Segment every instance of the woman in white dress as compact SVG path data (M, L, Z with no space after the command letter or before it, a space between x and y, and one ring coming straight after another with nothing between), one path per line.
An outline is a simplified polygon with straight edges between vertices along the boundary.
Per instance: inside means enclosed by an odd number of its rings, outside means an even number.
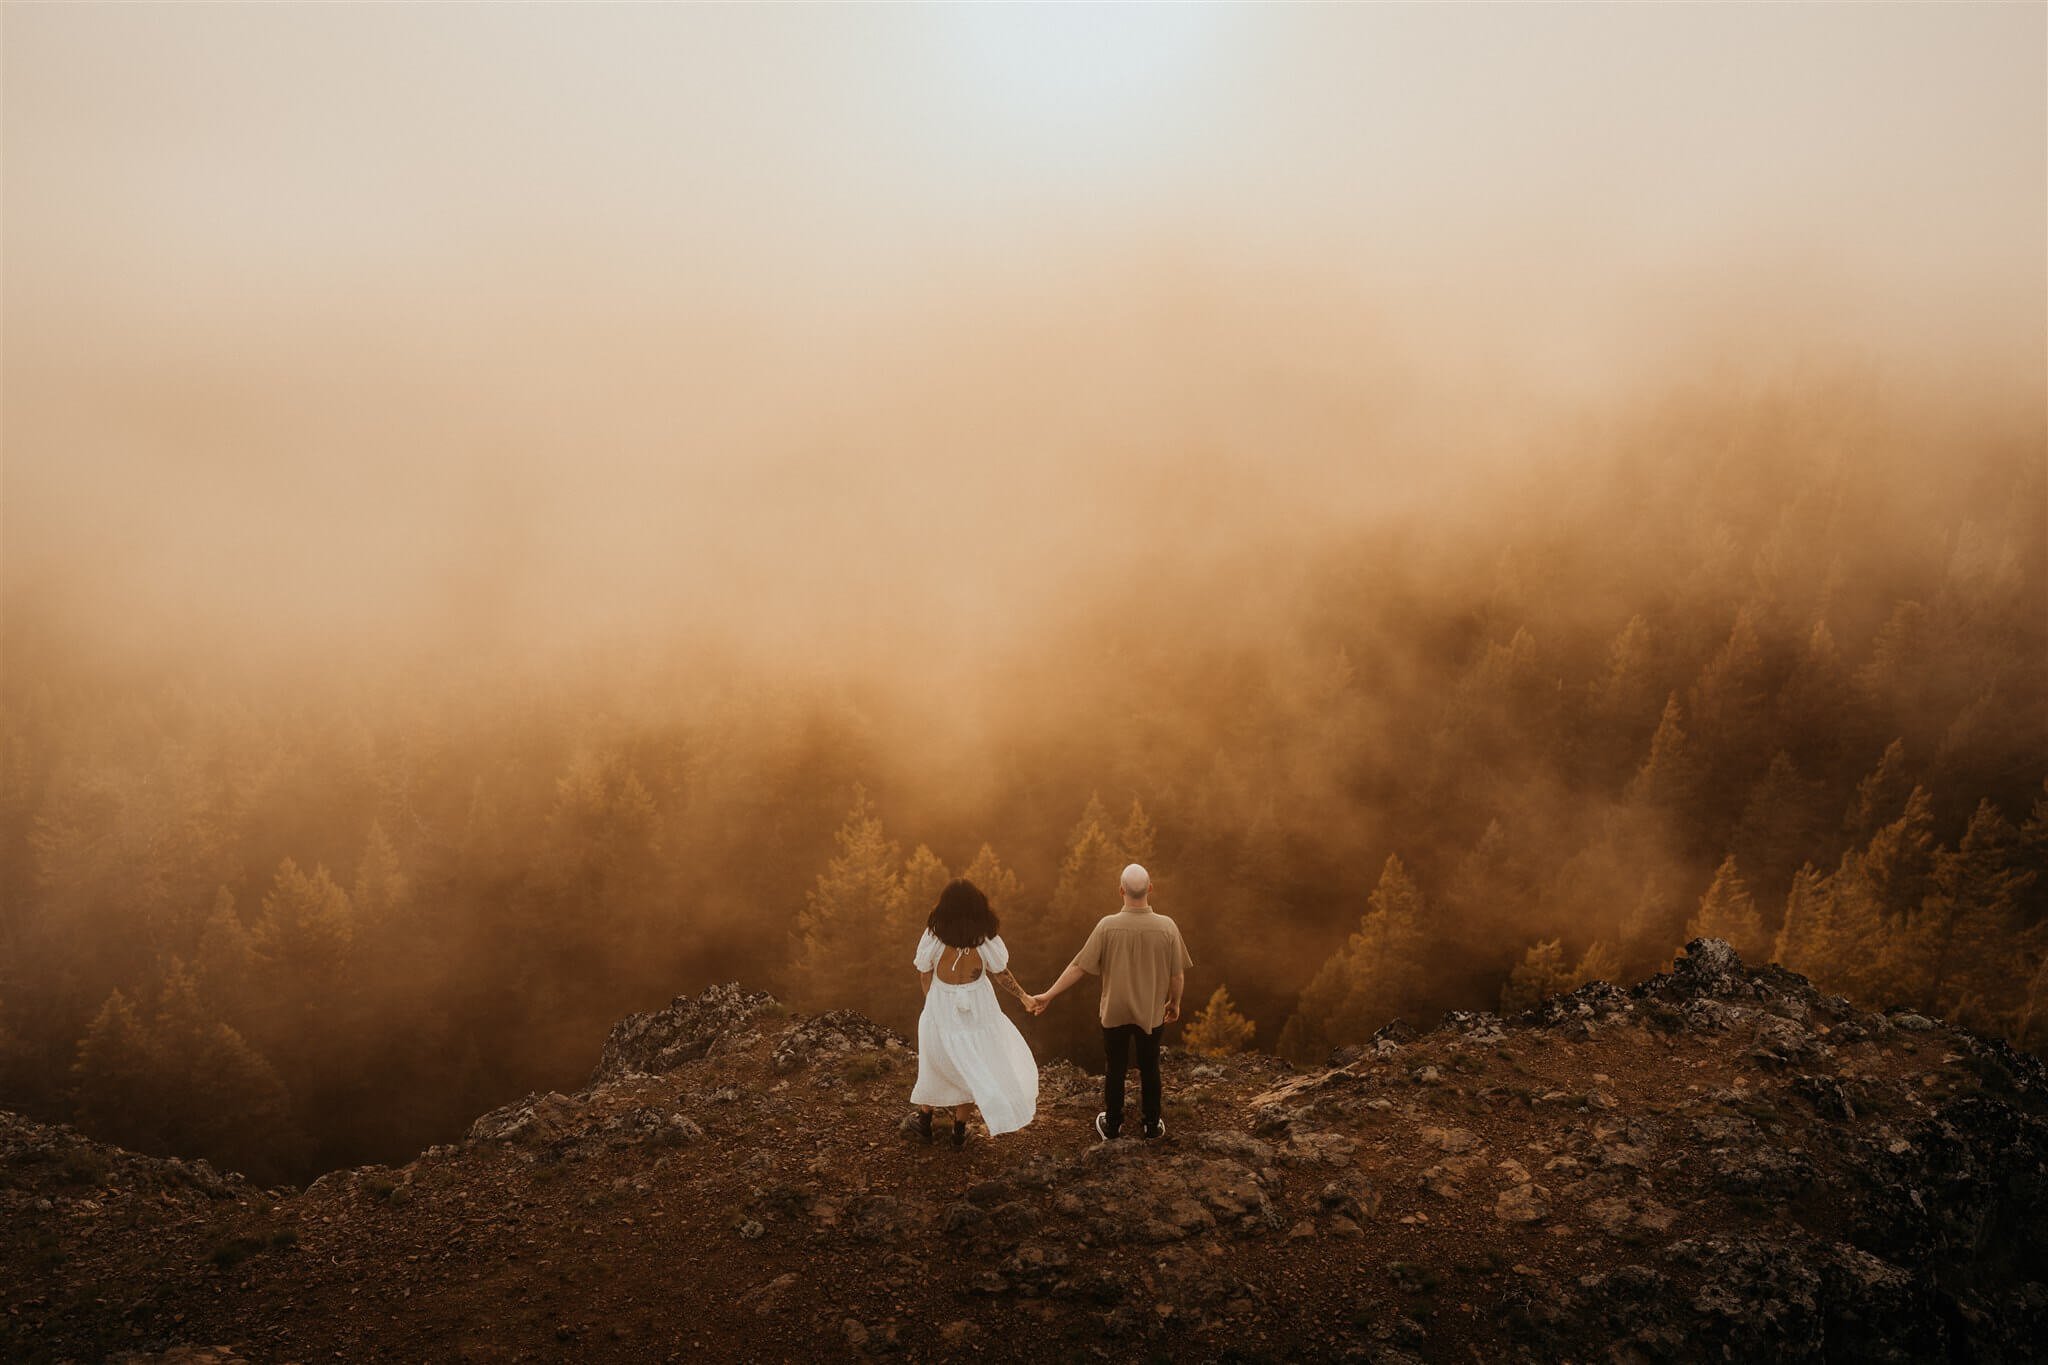
M953 1110L952 1146L964 1145L968 1109L978 1106L991 1136L1018 1130L1034 1118L1039 1079L1036 1061L1018 1028L1004 1015L990 981L999 981L1034 1014L1040 1008L1008 970L1008 952L998 932L999 923L984 893L966 879L955 879L942 890L913 958L926 996L918 1027L918 1074L909 1099L920 1108L918 1127L924 1142L931 1143L934 1108Z

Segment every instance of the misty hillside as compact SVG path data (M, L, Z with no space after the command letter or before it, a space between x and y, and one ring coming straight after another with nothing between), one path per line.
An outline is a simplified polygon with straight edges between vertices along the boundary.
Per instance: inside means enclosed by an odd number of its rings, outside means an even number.
M2037 1054L2048 1052L2048 151L2048 11L2039 5L0 5L0 300L0 1109L105 1143L288 1185L448 1144L510 1096L576 1090L613 1021L726 981L907 1033L919 1004L908 959L940 886L962 875L988 893L1030 986L1056 977L1137 861L1188 938L1190 1025L1308 1067L1404 1018L1419 1025L1663 971L1693 938L1716 938L1868 1010L1900 1006ZM1023 1022L1037 1056L1088 1066L1099 1045L1082 1010Z
M2037 1057L1909 1010L1864 1011L1779 967L1749 968L1720 940L1694 940L1671 968L1625 990L1595 981L1510 1017L1460 1012L1423 1035L1398 1022L1324 1067L1300 1069L1266 1055L1167 1056L1166 1138L1096 1142L1097 1081L1059 1062L1046 1067L1038 1120L1000 1141L976 1131L963 1152L915 1143L904 1124L915 1058L899 1036L854 1014L795 1015L763 993L726 985L616 1023L585 1086L505 1105L403 1165L335 1170L299 1192L96 1143L71 1130L0 1113L1 1355L20 1360L1004 1359L1347 1360L2031 1360L2048 1340L2048 1071Z
M241 635L194 632L179 649L151 653L11 577L0 638L0 1105L128 1146L297 1182L338 1166L401 1161L510 1095L577 1085L592 1035L687 988L742 979L811 1012L851 1006L902 1032L918 1004L907 957L940 885L964 874L991 895L1030 984L1048 983L1115 898L1119 868L1143 862L1194 954L1192 1005L1225 987L1262 1048L1307 1064L1399 1017L1516 1008L1585 980L1647 977L1697 935L1717 936L1869 1008L1901 1003L2038 1052L2048 1040L2048 560L2039 441L1939 420L1862 386L1647 397L1601 436L1367 527L1240 526L1131 573L1079 569L1056 617L1003 616L1003 640L963 665L890 638L792 658L650 618L631 647L587 654L540 635L530 655L435 660L447 637L318 652L277 673L252 664ZM1026 1025L1041 1056L1093 1057L1086 1021L1053 1015Z

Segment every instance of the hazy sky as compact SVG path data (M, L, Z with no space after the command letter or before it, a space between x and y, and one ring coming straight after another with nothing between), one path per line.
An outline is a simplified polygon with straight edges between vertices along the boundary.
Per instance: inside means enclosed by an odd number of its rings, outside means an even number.
M4 591L78 603L81 632L207 619L281 639L461 627L478 642L604 623L647 632L748 615L794 640L947 628L970 640L998 635L1046 586L1117 565L1133 544L1198 548L1262 529L1399 506L1452 457L1513 458L1536 421L1723 367L1768 374L1845 361L1890 368L1973 401L2037 403L2048 349L2048 8L2038 5L1017 7L1010 6L8 5L4 11L4 279Z

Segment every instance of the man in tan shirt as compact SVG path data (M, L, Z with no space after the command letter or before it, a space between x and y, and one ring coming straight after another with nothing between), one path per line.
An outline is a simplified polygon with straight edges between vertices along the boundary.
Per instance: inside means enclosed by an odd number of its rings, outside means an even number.
M1037 1010L1088 973L1101 977L1100 1015L1106 1056L1105 1109L1096 1118L1098 1135L1107 1140L1119 1137L1123 1115L1125 1081L1131 1047L1135 1042L1141 1079L1141 1104L1145 1138L1163 1136L1159 1058L1163 1026L1179 1018L1187 967L1193 964L1175 922L1149 907L1150 878L1145 868L1133 862L1122 872L1123 909L1100 920L1069 966L1050 988L1033 999Z

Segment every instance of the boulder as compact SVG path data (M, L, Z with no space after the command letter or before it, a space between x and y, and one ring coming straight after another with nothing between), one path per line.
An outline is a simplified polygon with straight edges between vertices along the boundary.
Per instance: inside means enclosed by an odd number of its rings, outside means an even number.
M542 1094L530 1092L526 1097L483 1115L473 1122L468 1134L469 1142L503 1141L525 1144L552 1142L568 1134L583 1111L583 1104L557 1092Z
M816 1062L839 1058L852 1053L902 1048L906 1041L899 1035L852 1010L836 1010L801 1021L786 1030L776 1039L771 1055L771 1068L778 1073L785 1073Z
M743 989L735 982L709 987L695 999L679 995L663 1010L630 1014L613 1026L604 1044L598 1065L590 1080L590 1087L634 1074L662 1074L707 1055L716 1044L746 1032L755 1016L776 1003L768 993Z

